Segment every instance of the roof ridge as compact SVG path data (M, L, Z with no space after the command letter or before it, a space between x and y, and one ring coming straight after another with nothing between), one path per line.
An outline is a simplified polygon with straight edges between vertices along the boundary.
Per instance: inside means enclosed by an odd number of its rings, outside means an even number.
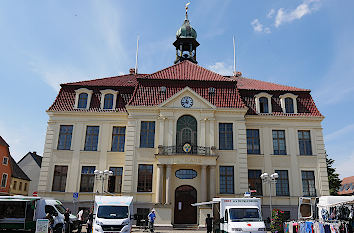
M122 75L112 76L108 77L100 78L93 79L80 81L74 82L64 83L60 84L61 86L64 85L75 85L75 84L79 85L84 82L99 81L107 79L119 78L123 77L132 76L138 76L137 78L141 76L145 76L149 74L124 74Z
M245 79L252 80L260 82L268 83L274 85L286 87L298 89L300 90L293 90L296 91L311 91L310 89L306 89L293 86L288 85L280 84L273 82L260 80L252 78L244 77L236 77L232 79L235 79L237 82L237 79Z

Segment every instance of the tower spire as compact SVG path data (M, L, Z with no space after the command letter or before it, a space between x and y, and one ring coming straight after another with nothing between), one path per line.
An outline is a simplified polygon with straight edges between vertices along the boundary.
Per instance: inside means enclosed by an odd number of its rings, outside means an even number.
M196 39L197 38L197 34L195 30L191 26L188 17L188 9L190 4L190 0L185 6L185 19L183 24L179 29L176 34L176 40L173 44L176 48L176 57L175 64L180 62L184 60L188 60L192 62L197 63L196 56L196 49L199 45L199 44Z

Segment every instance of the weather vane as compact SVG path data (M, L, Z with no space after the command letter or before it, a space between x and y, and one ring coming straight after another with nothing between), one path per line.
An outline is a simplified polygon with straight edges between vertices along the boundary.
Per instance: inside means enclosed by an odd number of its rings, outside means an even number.
M191 2L189 0L188 2L185 6L186 14L186 19L188 19L188 13L187 15L188 10L188 6L189 6Z

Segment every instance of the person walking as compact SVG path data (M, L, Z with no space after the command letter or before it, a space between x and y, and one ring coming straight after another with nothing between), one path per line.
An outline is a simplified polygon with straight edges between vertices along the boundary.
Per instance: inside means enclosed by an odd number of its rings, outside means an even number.
M205 221L205 224L207 228L207 233L211 233L212 232L213 218L209 216L211 215L209 214L207 214L207 217Z
M71 232L70 225L70 212L69 208L67 208L64 214L65 230L66 233L70 233Z
M150 232L154 232L154 222L156 218L155 210L153 209L152 209L148 216L149 226L149 228Z
M93 221L93 212L91 207L90 210L88 217L87 226L87 233L92 233Z
M54 229L54 219L52 215L50 214L52 213L47 213L45 219L48 219L49 220L48 231L49 233L53 233Z
M77 217L79 222L78 231L76 232L81 233L83 222L83 209L82 209L78 212Z

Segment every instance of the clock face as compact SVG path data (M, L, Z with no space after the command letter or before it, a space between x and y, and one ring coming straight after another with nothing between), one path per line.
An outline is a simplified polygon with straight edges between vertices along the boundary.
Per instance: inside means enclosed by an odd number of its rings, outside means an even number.
M188 96L184 96L181 100L181 104L184 108L188 108L192 107L193 103L193 99L192 98Z

